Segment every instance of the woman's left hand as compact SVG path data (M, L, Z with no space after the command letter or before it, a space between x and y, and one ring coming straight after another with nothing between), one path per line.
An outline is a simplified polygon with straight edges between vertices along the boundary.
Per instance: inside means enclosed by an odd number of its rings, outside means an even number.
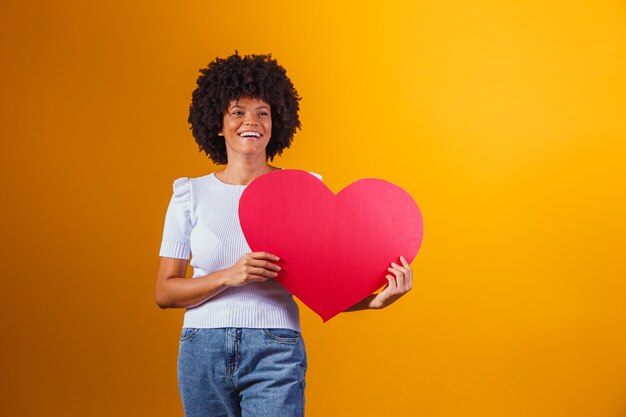
M409 291L412 289L412 270L408 262L401 255L400 260L403 265L399 265L393 262L388 270L390 274L386 275L388 282L384 289L371 300L368 307L374 309L379 309L387 307Z

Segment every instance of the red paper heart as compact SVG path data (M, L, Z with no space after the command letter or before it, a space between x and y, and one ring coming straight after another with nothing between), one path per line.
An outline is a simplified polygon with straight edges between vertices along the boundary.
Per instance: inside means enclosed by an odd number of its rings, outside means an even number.
M244 191L239 202L239 219L246 239L252 251L265 251L279 256L281 269L276 279L289 291L326 321L358 302L387 283L386 275L391 262L399 263L401 254L410 263L416 256L422 242L423 230L422 216L416 203L405 190L389 182L377 179L362 179L351 184L336 195L315 176L301 170L280 170L263 175L252 182Z

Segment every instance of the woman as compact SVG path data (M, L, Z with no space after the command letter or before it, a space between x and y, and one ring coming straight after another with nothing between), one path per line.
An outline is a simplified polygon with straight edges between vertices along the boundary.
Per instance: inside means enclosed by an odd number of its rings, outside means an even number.
M250 251L239 224L237 210L239 198L247 185L261 175L279 169L267 163L290 145L296 130L300 128L298 94L282 67L269 55L240 56L236 53L225 59L218 58L202 70L192 97L189 120L195 140L212 161L226 167L211 174L195 178L178 178L173 185L173 194L166 214L155 293L156 302L162 308L186 308L179 349L178 368L179 391L186 416L302 416L304 412L304 391L307 362L304 344L300 331L298 308L291 295L273 279L281 273L276 254ZM402 256L400 265L392 262L387 277L389 283L382 292L370 296L348 310L376 309L388 306L412 288L412 270ZM185 279L188 260L192 252L193 279Z

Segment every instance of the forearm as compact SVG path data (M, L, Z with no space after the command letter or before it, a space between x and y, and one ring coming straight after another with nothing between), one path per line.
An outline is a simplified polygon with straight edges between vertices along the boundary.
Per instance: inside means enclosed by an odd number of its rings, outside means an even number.
M364 299L355 304L344 311L345 312L353 311L357 311L369 309L376 309L378 308L373 301L376 298L377 294L371 294Z
M194 278L174 277L166 279L159 284L156 289L156 301L160 308L189 308L200 304L204 302L218 294L228 287L225 282L224 271L217 271L201 277Z

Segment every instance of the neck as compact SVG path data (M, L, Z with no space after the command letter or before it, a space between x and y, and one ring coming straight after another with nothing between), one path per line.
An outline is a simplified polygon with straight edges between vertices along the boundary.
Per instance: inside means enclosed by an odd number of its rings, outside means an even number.
M261 159L258 158L252 159L237 157L231 158L229 157L228 163L224 169L216 172L216 174L220 180L226 183L236 185L247 185L260 176L264 174L279 169L268 164L264 157Z

